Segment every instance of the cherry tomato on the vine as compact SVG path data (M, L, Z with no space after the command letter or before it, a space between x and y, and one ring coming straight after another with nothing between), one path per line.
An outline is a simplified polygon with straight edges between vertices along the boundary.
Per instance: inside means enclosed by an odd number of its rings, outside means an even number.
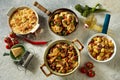
M87 73L87 70L84 66L80 68L80 72L83 73Z
M14 45L19 43L18 39L13 39L13 43Z
M93 63L92 62L88 62L86 63L85 64L86 68L91 69L94 67Z
M91 70L88 70L87 75L90 77L94 77L95 75L95 71Z
M16 38L16 34L12 32L8 35L12 38Z
M6 49L10 49L11 47L8 43L6 46Z
M5 43L11 43L13 41L9 38L11 37L5 37L4 40Z

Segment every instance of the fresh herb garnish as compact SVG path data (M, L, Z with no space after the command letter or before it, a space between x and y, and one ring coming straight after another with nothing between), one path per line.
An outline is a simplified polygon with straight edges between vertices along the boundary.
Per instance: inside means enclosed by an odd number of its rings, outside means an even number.
M63 58L60 56L58 56L57 59L60 60Z
M98 3L98 5L97 3L94 7L90 7L87 5L86 4L84 8L83 6L79 4L75 5L75 9L79 12L80 12L82 16L86 17L92 13L100 12L107 11L107 10L102 8L101 6L102 5Z
M63 17L63 16L59 16L59 17L62 21Z
M53 26L54 24L53 20L52 22L51 20L50 25Z
M64 36L67 35L66 31L62 31L62 35Z

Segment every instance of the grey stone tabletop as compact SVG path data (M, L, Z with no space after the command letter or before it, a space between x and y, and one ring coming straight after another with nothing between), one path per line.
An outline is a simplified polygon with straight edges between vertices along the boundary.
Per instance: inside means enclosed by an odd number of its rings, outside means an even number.
M36 0L37 1L42 5L52 12L57 9L60 8L67 8L72 10L76 13L79 18L79 24L77 29L76 30L76 31L69 35L64 37L63 36L59 36L55 34L49 30L47 21L49 17L44 13L33 5L33 4L35 0L4 0L0 0L0 46L1 44L0 51L0 80L120 80L120 35L120 10L120 0L75 0ZM24 44L28 51L29 49L34 55L34 56L27 69L26 71L24 68L19 67L15 64L13 63L12 59L8 56L9 57L4 57L3 54L5 52L10 52L5 47L4 39L11 31L9 27L8 22L7 12L13 7L18 7L20 6L28 6L35 10L38 14L40 19L40 26L42 30L37 36L37 40L51 40L53 41L47 44L47 45L41 46L42 45L38 46L32 45L26 42ZM81 53L81 61L80 66L82 66L85 62L90 61L92 61L93 62L95 66L93 70L95 70L96 74L96 76L92 78L90 78L87 76L81 73L80 74L79 68L73 73L70 75L62 77L61 76L57 76L53 74L48 77L46 77L40 69L40 67L44 62L44 53L46 49L49 44L55 41L56 40L64 39L71 40L75 39L76 38L81 41L84 45L84 47L85 47ZM109 12L94 14L96 15L98 24L103 25L105 14L107 13L111 14L111 17L109 25L108 34L109 35L114 39L117 45L117 51L115 56L111 61L104 63L99 63L94 61L89 57L87 53L86 46L87 41L90 37L91 36L97 32L91 31L93 30L86 29L83 27L82 18L83 18L80 14L80 13L75 10L74 6L77 4L93 6L98 3L102 4L103 7L109 11Z

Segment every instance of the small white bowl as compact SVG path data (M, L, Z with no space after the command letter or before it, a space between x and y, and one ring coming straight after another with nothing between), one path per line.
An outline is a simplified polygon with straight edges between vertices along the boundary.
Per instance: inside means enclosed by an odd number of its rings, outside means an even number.
M88 54L90 57L91 58L95 61L98 62L107 62L111 60L111 58L112 60L116 53L116 46L115 42L111 37L106 34L100 33L98 33L94 35L89 38L87 44L87 48ZM94 58L90 53L88 49L88 46L91 40L95 37L97 36L103 36L110 40L111 40L114 45L114 51L112 55L111 55L109 59L103 60L101 60L101 61Z

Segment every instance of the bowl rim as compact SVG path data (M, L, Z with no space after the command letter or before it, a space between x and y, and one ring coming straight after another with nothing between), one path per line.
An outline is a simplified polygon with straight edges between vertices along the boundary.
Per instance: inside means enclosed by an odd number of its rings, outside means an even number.
M50 72L56 75L61 76L65 76L71 74L79 67L81 60L80 52L78 48L75 44L68 40L57 40L55 41L49 45L45 51L44 58L44 63ZM71 71L67 73L60 73L55 71L50 68L47 62L47 58L46 57L48 53L48 52L52 46L53 46L58 43L60 42L65 42L63 43L73 44L74 47L77 53L78 57L78 64L76 68L75 68Z
M8 15L9 16L8 19L8 23L11 30L15 33L12 29L10 25L10 20L12 16L16 10L24 8L28 8L32 10L35 14L37 18L37 21L35 27L30 31L26 33L17 33L15 34L22 35L26 35L32 33L31 31L33 30L34 32L39 28L40 23L39 25L39 19L38 14L35 10L28 6L20 6L18 7L14 7L9 10ZM34 30L37 26L37 29L35 31ZM10 11L10 16L9 14ZM12 9L13 9L13 10L12 11Z
M98 33L93 35L88 39L87 44L87 52L91 59L92 59L97 62L107 62L111 60L112 60L116 53L116 44L112 37L109 36L109 35L102 33ZM91 41L93 37L97 37L95 36L103 36L110 40L111 40L114 45L114 52L109 59L101 61L98 60L92 57L88 49L88 45L90 41Z

